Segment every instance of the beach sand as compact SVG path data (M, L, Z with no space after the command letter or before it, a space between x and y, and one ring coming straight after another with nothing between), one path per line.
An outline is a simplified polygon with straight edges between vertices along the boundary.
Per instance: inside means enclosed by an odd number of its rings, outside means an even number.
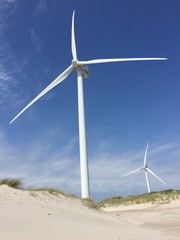
M62 195L55 196L46 192L34 192L10 188L5 185L0 185L0 240L56 240L60 239L67 240L73 239L80 240L142 240L180 240L180 200L173 201L167 204L147 204L140 206L136 205L128 207L108 208L98 211L87 207L82 204L81 200L68 198Z

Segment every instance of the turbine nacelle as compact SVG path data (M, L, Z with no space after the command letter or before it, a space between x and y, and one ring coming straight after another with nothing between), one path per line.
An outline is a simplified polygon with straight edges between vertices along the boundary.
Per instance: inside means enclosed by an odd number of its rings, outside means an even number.
M88 67L87 66L79 65L76 69L77 71L81 71L81 74L84 79L89 77Z
M84 78L88 78L89 77L88 66L84 66L80 64L78 64L78 61L74 59L72 61L72 65L76 71L81 71L82 77Z

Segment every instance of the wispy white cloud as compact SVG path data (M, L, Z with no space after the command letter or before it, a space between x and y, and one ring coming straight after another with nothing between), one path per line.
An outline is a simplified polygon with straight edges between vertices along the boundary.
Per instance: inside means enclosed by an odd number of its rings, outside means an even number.
M16 11L18 7L18 1L16 0L1 0L0 3L0 37L3 37L5 29L6 31L7 29L11 24L11 21L9 20L10 18Z
M37 16L46 12L47 12L48 8L47 9L47 4L46 0L39 0L35 10L35 15Z
M66 142L60 147L54 151L54 145L57 140L57 133L60 133L58 129L56 129L56 134L52 134L53 131L49 130L45 132L37 139L22 145L18 148L12 144L8 143L8 139L6 139L5 135L2 129L0 136L0 178L8 177L12 177L21 178L26 186L53 186L62 188L67 191L78 193L80 189L79 167L79 163L77 157L73 155L74 148L77 144L77 138L70 139L70 141Z
M0 3L0 9L3 10L1 9L5 10L9 10L8 11L5 16L5 17L9 17L7 16L10 15L16 10L18 4L18 0L1 0ZM2 18L2 15L1 16Z
M43 132L42 136L36 137L35 141L29 141L28 144L23 143L21 147L17 148L13 144L9 143L2 131L0 137L0 177L17 177L22 178L26 186L53 186L61 188L65 191L71 192L80 196L80 177L78 147L78 138L76 137L65 141L60 137L63 135L61 131L56 128L56 132L53 129ZM144 173L140 172L131 176L122 178L122 175L143 165L144 149L143 148L136 151L126 151L119 153L113 154L110 147L109 149L106 141L106 149L101 146L104 144L96 144L101 147L89 155L90 180L90 184L92 196L98 199L115 195L128 195L138 193L146 192L147 190ZM163 144L165 145L156 144L156 147L151 146L148 156L148 166L168 184L166 186L153 177L150 177L150 184L153 191L156 191L168 188L179 188L180 177L179 173L180 165L179 157L180 159L179 146L175 143ZM57 138L60 144L58 148L54 148L54 144L57 142ZM167 146L166 148L162 146Z
M32 43L34 46L37 52L40 53L43 47L43 43L39 37L38 36L34 29L30 29L30 35Z
M12 104L16 103L16 105L19 101L18 102L18 97L20 93L20 90L16 92L18 85L17 76L19 77L23 77L24 79L23 69L24 67L27 63L27 59L23 60L19 63L15 54L11 51L9 43L7 38L6 37L6 32L10 30L12 26L13 22L12 20L13 18L13 14L17 11L18 7L18 1L16 0L1 0L0 3L0 93L1 97L0 99L0 103L7 102Z

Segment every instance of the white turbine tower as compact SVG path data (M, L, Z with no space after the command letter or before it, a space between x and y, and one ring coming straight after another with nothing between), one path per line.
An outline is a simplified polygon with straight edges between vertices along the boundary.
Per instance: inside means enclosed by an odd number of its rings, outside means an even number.
M74 10L72 17L71 43L72 56L73 58L70 66L62 73L50 84L36 97L9 123L11 123L18 117L27 109L40 98L49 91L66 78L67 78L72 71L75 70L77 71L78 96L78 103L79 125L79 135L80 157L80 161L81 183L81 192L82 198L89 198L90 194L89 187L89 177L87 153L86 137L85 116L84 107L83 84L83 79L89 76L87 67L83 65L85 65L102 63L115 62L133 61L154 60L167 60L167 58L126 58L104 59L99 59L83 61L79 61L77 58L76 45L75 39L74 24L74 20L75 12Z
M140 171L143 170L145 171L145 176L147 185L148 193L150 193L151 192L149 182L148 176L148 172L152 174L154 176L160 181L165 184L166 184L163 180L159 178L156 174L149 169L147 165L147 158L148 144L147 144L144 157L144 165L141 167L122 176L123 177L127 176L129 175Z

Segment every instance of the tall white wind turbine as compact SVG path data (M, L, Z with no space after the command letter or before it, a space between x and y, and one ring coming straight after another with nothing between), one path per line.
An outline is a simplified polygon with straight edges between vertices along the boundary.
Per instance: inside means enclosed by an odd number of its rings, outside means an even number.
M78 71L77 72L78 97L78 104L79 126L79 135L80 157L80 161L81 183L81 192L82 198L89 198L90 194L89 187L89 177L87 153L86 135L85 118L84 106L83 83L83 79L89 76L87 67L83 65L85 65L103 63L116 62L133 61L156 60L167 60L167 58L126 58L104 59L99 59L83 61L79 61L77 57L76 46L74 27L74 20L75 12L74 10L72 17L71 43L72 56L73 58L70 66L62 73L50 84L36 97L9 123L11 123L18 117L34 103L45 94L68 77L70 73L74 70Z
M145 171L145 176L147 185L148 193L150 193L151 192L149 182L148 176L148 172L150 173L160 181L164 184L166 184L163 180L159 178L156 174L149 169L147 165L147 156L148 146L148 142L147 144L144 157L144 164L143 166L139 168L124 175L122 176L124 177L129 175L140 171L143 170Z

